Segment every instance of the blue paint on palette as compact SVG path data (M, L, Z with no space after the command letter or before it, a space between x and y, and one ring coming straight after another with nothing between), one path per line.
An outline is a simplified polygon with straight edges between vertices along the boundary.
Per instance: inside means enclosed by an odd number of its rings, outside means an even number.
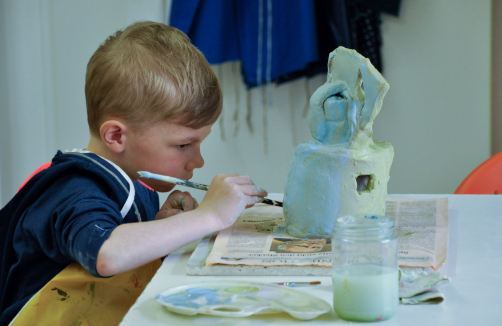
M189 308L196 309L200 308L202 305L189 301L191 302L181 302L171 303L176 306Z
M214 289L203 288L197 287L193 287L195 288L190 288L186 290L188 293L199 294L203 294L214 293L218 290Z
M163 298L163 299L173 303L184 302L190 301L197 297L198 296L193 296L189 294L185 293L177 293L179 294L174 294Z
M196 309L200 308L202 306L201 305L192 301L195 299L197 299L198 295L188 294L190 293L185 292L162 297L163 300L175 306Z
M218 300L219 295L214 293L208 294L210 293L204 295L204 296L208 304L217 304L221 303L221 300Z
M189 302L200 298L204 298L207 304L220 304L222 300L218 300L218 295L215 289L199 288L192 288L187 290L184 292L175 294L162 298L166 301L178 306L189 306L189 303ZM199 306L199 304L193 303Z

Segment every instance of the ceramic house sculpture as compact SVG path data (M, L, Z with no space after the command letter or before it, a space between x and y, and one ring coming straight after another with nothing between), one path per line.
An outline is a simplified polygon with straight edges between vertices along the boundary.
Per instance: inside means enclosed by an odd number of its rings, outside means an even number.
M288 233L293 236L305 238L326 237L332 233L336 217L351 214L384 214L388 179L394 153L391 143L372 140L372 124L381 108L383 99L389 88L389 84L373 66L370 61L353 50L339 47L329 55L327 82L316 90L310 100L309 126L313 138L310 142L300 144L295 151L290 168L284 194L284 212Z

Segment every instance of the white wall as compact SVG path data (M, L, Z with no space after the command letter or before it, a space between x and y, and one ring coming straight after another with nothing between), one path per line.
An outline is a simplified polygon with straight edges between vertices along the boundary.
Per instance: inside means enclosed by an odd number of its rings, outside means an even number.
M391 142L395 148L395 157L389 187L391 193L452 193L468 173L490 156L490 109L491 1L422 0L418 1L404 0L399 18L385 17L383 27L384 42L383 51L386 77L391 87L384 102L384 107L374 126L375 138Z
M383 52L385 69L384 74L391 86L374 126L374 138L394 144L396 156L391 170L390 193L452 193L466 175L490 155L490 34L491 22L490 1L419 0L403 0L399 18L384 16L382 28L384 40ZM86 122L84 92L84 78L87 61L100 43L110 34L136 20L166 21L169 1L161 0L23 1L8 0L0 2L0 136L0 206L5 205L22 181L40 164L51 159L57 149L69 149L86 146L89 138ZM222 143L219 122L215 125L202 150L206 161L205 167L195 173L194 181L209 183L216 173L235 172L250 175L257 184L271 192L282 192L292 155L297 145L310 139L307 121L300 116L307 99L304 79L281 86L273 86L273 105L267 111L268 154L264 154L263 106L258 90L251 91L253 132L249 132L245 121L246 111L245 90L240 82L239 133L234 137L235 84L239 77L232 74L231 64L214 68L223 76L222 83L225 95L223 121L226 140ZM324 75L309 81L312 92L324 82ZM193 191L199 201L204 194Z
M0 64L0 86L1 114L0 123L1 135L0 166L2 205L6 203L22 182L34 168L47 160L49 152L53 152L55 147L53 129L54 120L52 116L53 107L51 99L52 95L50 57L50 45L47 41L47 28L48 8L45 2L30 2L30 6L20 1L1 1L0 6L0 51L1 55Z

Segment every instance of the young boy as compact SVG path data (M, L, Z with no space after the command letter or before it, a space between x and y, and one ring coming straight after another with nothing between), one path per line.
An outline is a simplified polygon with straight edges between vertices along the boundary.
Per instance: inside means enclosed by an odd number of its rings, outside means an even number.
M212 182L200 206L188 192L173 191L159 211L158 195L153 189L163 192L172 191L173 185L150 179L139 182L137 171L147 171L189 180L194 170L205 165L200 150L201 143L209 134L221 111L222 97L216 76L202 54L193 46L185 35L176 29L159 23L141 22L132 25L108 38L91 57L87 68L85 92L91 138L87 149L56 154L49 167L33 176L0 212L0 238L6 239L0 246L1 261L0 276L0 325L6 325L14 319L13 324L117 324L151 278L160 264L159 258L199 238L232 225L244 209L262 201L267 193L254 185L249 177L235 174L217 175Z

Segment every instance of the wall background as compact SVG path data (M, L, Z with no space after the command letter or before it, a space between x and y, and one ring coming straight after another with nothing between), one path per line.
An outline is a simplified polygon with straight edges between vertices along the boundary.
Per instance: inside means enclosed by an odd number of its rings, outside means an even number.
M500 106L502 99L495 90L502 79L502 69L496 54L502 54L500 37L492 32L499 24L502 6L488 1L423 0L419 1L403 0L399 18L384 15L382 24L383 40L384 75L391 87L374 125L374 139L391 142L396 150L388 189L389 193L452 193L468 173L492 154L502 149L502 139ZM89 140L85 111L84 82L86 64L95 49L111 34L137 20L167 21L170 0L147 0L29 1L1 0L0 8L0 206L5 205L26 177L41 164L50 160L58 149L86 148ZM273 105L267 111L268 154L264 153L264 112L258 90L251 90L253 133L248 130L245 120L246 107L244 86L232 72L232 65L227 64L214 68L220 76L225 97L223 123L216 123L202 148L206 166L195 173L193 180L208 184L216 173L234 172L250 175L257 184L271 192L283 192L292 155L297 145L310 139L306 118L301 115L308 97L305 89L307 81L303 79L273 88ZM308 81L311 92L324 83L325 75ZM233 136L236 123L232 118L237 107L239 111L239 132ZM203 194L194 189L194 196L201 201ZM221 141L221 126L227 139ZM240 88L237 102L235 84Z

